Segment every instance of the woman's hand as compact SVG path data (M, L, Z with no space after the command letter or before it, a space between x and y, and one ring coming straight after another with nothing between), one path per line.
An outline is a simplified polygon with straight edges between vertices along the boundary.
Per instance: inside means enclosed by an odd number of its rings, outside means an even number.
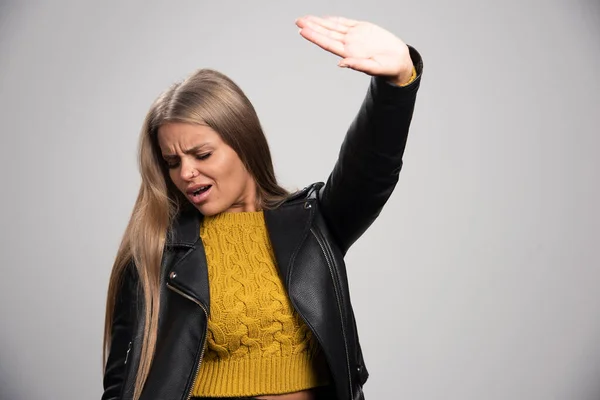
M357 21L340 17L325 17L307 16L296 19L296 24L300 29L300 35L322 48L342 58L337 66L346 67L374 76L384 76L390 79L395 84L402 85L410 80L413 69L413 64L406 44L390 32L369 22Z

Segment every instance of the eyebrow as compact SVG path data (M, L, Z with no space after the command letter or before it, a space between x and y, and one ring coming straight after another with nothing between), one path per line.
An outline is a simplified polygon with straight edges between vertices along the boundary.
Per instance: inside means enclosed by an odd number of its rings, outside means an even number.
M210 144L206 142L195 146L189 149L183 151L183 153L187 155L198 152L201 149L209 145ZM171 159L176 159L180 157L178 155L170 154L163 154L162 156L164 160Z

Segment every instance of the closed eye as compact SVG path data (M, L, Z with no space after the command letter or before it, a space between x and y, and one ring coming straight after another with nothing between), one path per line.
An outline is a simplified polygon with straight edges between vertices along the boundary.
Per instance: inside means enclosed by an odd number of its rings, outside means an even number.
M204 160L210 157L212 154L210 151L209 153L199 154L201 155L196 155L196 158L199 160Z
M174 156L165 156L164 159L165 165L166 163L167 168L172 169L176 168L180 165L179 158L180 157ZM195 156L195 158L202 161L208 159L212 154L212 152L208 152L210 153L199 154Z

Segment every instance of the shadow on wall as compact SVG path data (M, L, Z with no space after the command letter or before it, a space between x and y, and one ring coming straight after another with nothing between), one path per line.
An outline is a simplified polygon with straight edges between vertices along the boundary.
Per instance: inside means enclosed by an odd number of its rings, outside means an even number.
M0 342L0 360L4 360L4 362L0 362L0 399L5 400L19 400L23 397L19 397L17 393L19 384L18 372L15 369L15 365L11 362L6 362L14 359L6 349L8 345L5 339ZM0 13L3 8L5 7L0 7Z

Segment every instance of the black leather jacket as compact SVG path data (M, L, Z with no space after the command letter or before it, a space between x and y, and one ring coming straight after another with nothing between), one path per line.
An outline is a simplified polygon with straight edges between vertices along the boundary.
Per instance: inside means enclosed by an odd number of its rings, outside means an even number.
M344 256L347 250L375 220L397 183L422 70L421 56L411 46L410 53L419 77L407 87L398 87L379 77L372 77L367 95L343 142L338 160L326 183L313 184L294 194L277 209L264 211L265 220L276 258L277 267L293 306L317 338L324 351L333 381L331 398L339 400L364 399L362 388L368 376L363 359L350 298ZM154 359L141 400L188 400L202 358L210 307L208 278L203 244L199 237L199 226L202 217L196 210L180 213L175 223L164 254L158 336ZM123 280L115 308L111 345L105 371L103 400L132 399L135 376L139 360L143 327L142 301L134 268L129 268Z

